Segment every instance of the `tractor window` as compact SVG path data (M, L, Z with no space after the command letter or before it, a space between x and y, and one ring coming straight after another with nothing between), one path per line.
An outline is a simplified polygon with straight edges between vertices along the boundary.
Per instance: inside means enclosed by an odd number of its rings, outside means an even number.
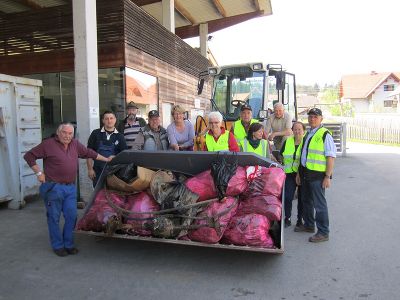
M226 102L228 91L228 82L227 77L223 76L219 76L221 77L216 77L214 80L214 100L217 107L221 112L226 112L227 106L227 100ZM212 108L215 109L217 108Z

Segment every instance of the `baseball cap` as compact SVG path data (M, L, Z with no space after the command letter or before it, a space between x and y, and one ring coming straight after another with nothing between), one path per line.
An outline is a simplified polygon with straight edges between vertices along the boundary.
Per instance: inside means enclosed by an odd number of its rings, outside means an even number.
M247 109L248 110L252 111L252 107L247 103L246 102L243 106L242 104L240 111L243 111Z
M159 112L156 110L151 110L150 112L149 110L148 117L148 118L155 117L159 117Z
M127 109L132 108L138 109L138 106L132 101L128 103L126 107Z
M308 111L308 115L313 115L322 116L322 111L318 108L312 108Z

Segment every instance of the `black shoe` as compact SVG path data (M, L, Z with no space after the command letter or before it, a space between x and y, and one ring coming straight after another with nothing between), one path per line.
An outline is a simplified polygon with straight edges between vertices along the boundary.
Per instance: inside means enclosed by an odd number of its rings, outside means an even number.
M296 223L296 227L300 227L303 226L303 222L300 220L299 219Z
M289 218L285 218L284 222L285 226L285 228L291 226L291 219Z
M68 255L68 251L67 253L66 249L62 248L58 249L54 249L53 251L57 256L64 257Z
M76 248L65 248L65 252L66 250L67 254L72 255L74 255L78 253L80 251Z

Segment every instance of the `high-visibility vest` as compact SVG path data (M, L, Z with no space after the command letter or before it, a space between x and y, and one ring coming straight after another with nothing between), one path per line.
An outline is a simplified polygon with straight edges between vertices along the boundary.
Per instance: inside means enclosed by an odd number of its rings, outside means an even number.
M208 133L206 135L206 142L207 150L211 152L222 151L229 151L229 136L230 132L226 130L225 131L225 132L219 136L218 140L216 141L215 142L214 136Z
M285 173L296 173L298 170L300 162L300 159L301 151L303 143L303 138L296 151L295 144L295 137L293 136L289 136L284 144L284 148L282 153L283 157L284 169Z
M326 132L330 133L328 129L321 127L312 137L308 144L306 160L306 168L313 171L324 172L326 171L326 160L324 148L324 136Z
M269 148L268 143L269 142L264 139L261 139L261 140L258 147L257 148L253 148L252 146L247 139L248 138L246 138L241 141L241 145L240 143L243 152L252 152L257 154L263 157L267 157L268 158L270 157L269 152Z
M246 131L240 119L233 123L233 130L235 138L238 144L240 144L240 143L247 135ZM250 124L250 125L254 123L258 123L258 120L255 119L251 119Z

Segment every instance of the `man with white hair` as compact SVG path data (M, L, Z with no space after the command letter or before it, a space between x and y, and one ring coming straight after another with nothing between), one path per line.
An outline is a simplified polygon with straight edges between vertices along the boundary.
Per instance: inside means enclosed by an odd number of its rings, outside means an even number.
M107 158L86 147L77 140L73 138L74 134L74 126L70 123L61 123L58 128L55 136L44 140L38 145L27 152L24 157L27 163L35 173L41 184L39 191L41 196L44 200L47 213L47 219L49 235L52 248L55 254L62 257L71 254L77 254L78 250L74 247L73 232L77 217L77 203L75 182L78 166L78 158L88 159L89 158L108 162L112 158ZM63 213L64 219L64 227L62 232L60 232L59 224L61 213ZM44 170L40 170L39 166L36 162L37 159L43 159Z
M290 115L286 112L285 112L283 104L277 102L274 106L274 113L268 118L266 128L266 132L268 135L268 140L273 141L274 143L275 150L280 150L284 142L288 136L292 135L292 120Z

